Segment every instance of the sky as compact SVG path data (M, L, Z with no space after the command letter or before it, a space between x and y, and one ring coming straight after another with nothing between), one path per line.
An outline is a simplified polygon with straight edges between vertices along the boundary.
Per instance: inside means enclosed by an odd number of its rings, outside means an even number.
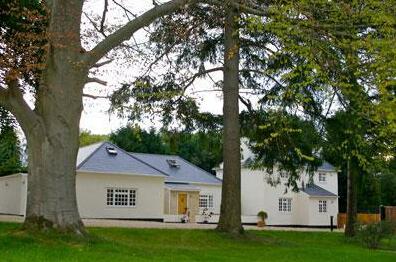
M84 109L81 116L80 127L82 129L88 130L96 134L107 134L127 124L128 120L108 112L111 103L106 99L98 99L84 98ZM136 73L144 69L135 57L133 62L125 61L125 58L119 58L110 64L105 66L98 72L93 74L108 82L105 87L95 83L87 84L83 92L98 95L108 95L123 83L133 80ZM201 111L222 114L222 101L220 92L199 92L193 94L198 100ZM109 11L106 20L106 24L110 25L122 25L126 23L126 18L120 8L110 2ZM152 0L127 1L117 0L117 2L122 3L136 14L140 14L152 8ZM84 10L92 20L99 20L103 11L103 1L92 0L85 3ZM204 79L199 79L194 84L193 88L194 92L201 90L206 90L210 88L211 82ZM92 48L97 42L96 38L90 35L83 40L83 44L86 49ZM82 27L88 33L93 31L92 23L88 20L86 16L82 17ZM134 35L137 42L145 42L145 31L140 30ZM153 126L158 128L160 123L153 123L145 120L141 125L145 128ZM211 76L218 81L222 78L222 73L215 73Z

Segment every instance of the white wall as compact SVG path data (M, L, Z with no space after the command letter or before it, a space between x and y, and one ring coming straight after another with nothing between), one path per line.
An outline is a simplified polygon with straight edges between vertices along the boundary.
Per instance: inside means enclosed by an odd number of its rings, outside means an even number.
M0 177L0 214L25 215L26 204L27 182L27 178L26 174L16 174L11 176Z
M324 171L319 170L315 172L313 179L314 183L319 186L326 190L335 194L338 195L338 177L337 172L325 171ZM326 177L326 181L324 182L320 182L319 179L319 173L324 173ZM308 181L308 179L305 180Z
M108 218L143 219L163 219L164 213L164 177L139 176L131 175L99 174L82 173L78 173L76 185L77 193L77 200L81 218ZM108 187L137 189L137 202L135 207L111 207L106 205L106 196Z
M286 187L282 184L278 185L274 187L268 184L266 178L264 171L247 169L243 168L241 171L242 180L241 178L242 188L241 194L242 196L242 219L244 223L253 223L257 222L257 213L260 211L265 211L268 215L266 222L269 225L292 225L296 224L296 221L302 221L305 219L298 217L302 214L298 208L300 200L297 194L288 189L287 194L285 191ZM292 198L292 205L291 212L282 212L278 210L279 198Z
M200 188L200 190L199 194L202 195L213 195L213 208L209 208L209 212L212 212L217 215L220 213L221 197L221 185L217 185L199 184L193 184ZM202 209L201 207L199 212L202 213Z
M287 178L279 178L280 183L274 187L267 183L268 176L265 171L242 168L241 173L242 178L241 181L242 221L245 223L253 223L257 222L257 213L262 210L268 213L268 218L266 221L268 225L309 225L314 226L329 225L329 218L330 214L336 218L338 211L338 200L336 197L328 198L328 212L324 214L318 213L318 200L311 199L310 196L303 192L293 193L290 188L286 190L286 186ZM279 211L279 198L292 198L292 204L291 212L285 212ZM336 174L331 174L327 179L327 187L334 192L337 180ZM271 177L278 177L276 170ZM303 178L299 182L300 185L304 179L306 184L308 180ZM316 175L313 180L318 184ZM221 177L221 172L219 172Z
M318 197L310 197L308 202L309 208L309 221L308 225L313 226L330 226L330 216L333 216L333 222L335 226L337 224L338 204L338 199L333 197L334 198ZM327 212L321 213L319 213L319 200L327 200Z

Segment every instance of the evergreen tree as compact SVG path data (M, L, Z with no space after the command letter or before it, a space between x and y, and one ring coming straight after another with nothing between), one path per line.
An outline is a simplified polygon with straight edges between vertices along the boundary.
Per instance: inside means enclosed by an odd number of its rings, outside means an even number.
M5 108L0 107L0 176L8 175L14 173L21 172L22 168L21 159L21 152L20 143L15 129L16 127L15 120L9 112L4 109Z

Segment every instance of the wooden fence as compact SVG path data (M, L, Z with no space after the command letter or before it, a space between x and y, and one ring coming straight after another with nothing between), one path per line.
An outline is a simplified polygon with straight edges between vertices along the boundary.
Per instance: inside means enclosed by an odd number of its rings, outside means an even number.
M363 224L367 224L379 222L381 219L380 214L374 214L362 213L358 213L357 218L358 223ZM337 227L340 228L344 228L346 223L346 214L344 213L340 213L338 214L337 223Z
M385 208L385 220L390 221L396 221L396 206L387 206L383 207Z

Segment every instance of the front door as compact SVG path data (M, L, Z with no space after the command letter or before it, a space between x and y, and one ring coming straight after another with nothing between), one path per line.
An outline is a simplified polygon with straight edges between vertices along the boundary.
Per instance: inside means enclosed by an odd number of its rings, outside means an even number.
M185 214L187 207L187 194L185 193L178 193L178 214Z

